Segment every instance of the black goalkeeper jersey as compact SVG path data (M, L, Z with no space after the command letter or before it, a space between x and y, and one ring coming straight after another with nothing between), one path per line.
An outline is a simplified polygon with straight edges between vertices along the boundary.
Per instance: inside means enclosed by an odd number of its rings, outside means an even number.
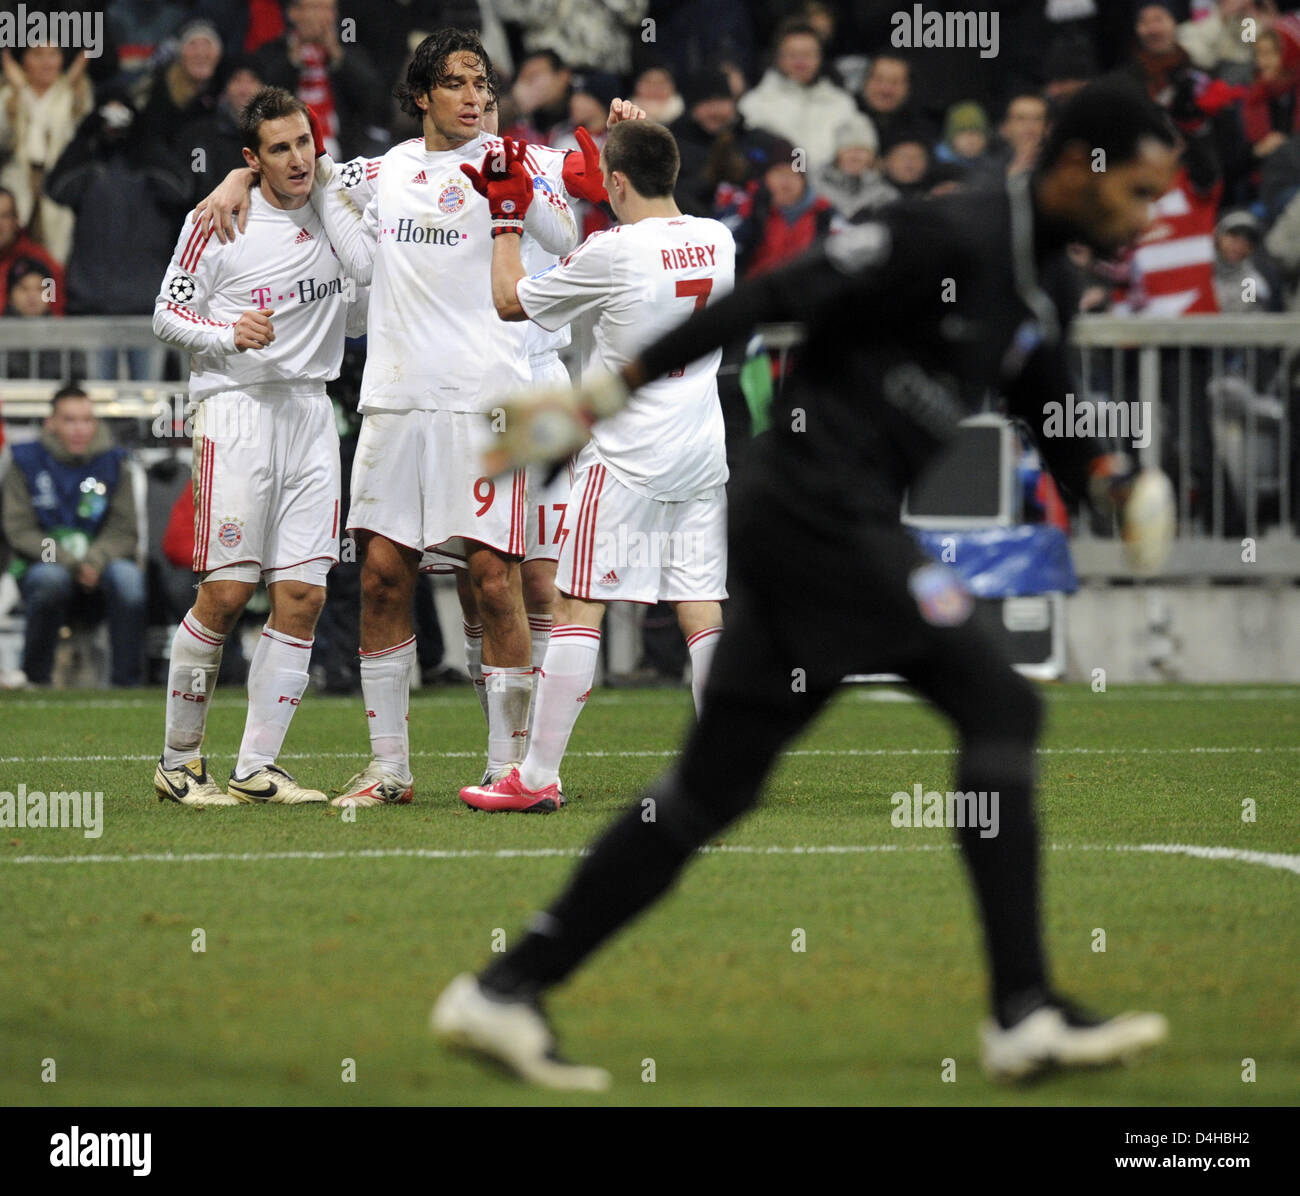
M764 478L763 490L804 523L897 519L904 492L953 435L959 421L998 396L1037 433L1044 460L1068 493L1085 494L1088 462L1107 448L1093 439L1042 437L1046 402L1064 403L1072 386L1064 338L1077 301L1065 255L1065 234L1036 226L1029 176L1022 174L999 189L900 203L874 221L832 236L790 265L749 282L661 338L640 355L649 376L660 376L764 323L798 322L807 332L767 432L746 465Z

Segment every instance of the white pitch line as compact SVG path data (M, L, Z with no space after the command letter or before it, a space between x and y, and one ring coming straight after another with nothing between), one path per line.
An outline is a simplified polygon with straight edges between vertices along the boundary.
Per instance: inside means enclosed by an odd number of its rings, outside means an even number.
M1300 688L1291 687L1240 689L1228 688L1206 689L1154 688L1116 686L1099 695L1085 688L1086 682L1077 682L1074 689L1060 690L1045 686L1039 691L1048 702L1164 701L1209 702L1300 701ZM57 699L0 696L0 712L9 709L71 709L76 710L161 709L161 698L79 698ZM690 701L686 690L626 693L616 689L600 691L600 705L654 705L687 707ZM899 701L923 703L923 699L906 688L844 687L843 695L856 702ZM464 707L468 700L468 684L460 692L423 695L419 690L412 694L412 706L435 708ZM237 693L218 693L213 699L214 708L231 708L244 705L246 699ZM358 700L359 696L312 695L312 701L336 702Z
M177 863L307 861L406 858L430 860L572 858L585 854L588 848L546 848L486 850L468 849L457 850L396 848L343 851L302 851L230 853L157 853L0 857L7 864ZM1097 845L1049 844L1050 851L1092 851L1184 855L1190 857L1217 861L1228 860L1259 865L1300 875L1300 856L1220 847L1179 844ZM857 845L784 846L719 845L700 848L699 854L804 856L934 852L956 851L956 845L924 844L905 845L867 844Z
M1036 748L1037 753L1044 755L1101 755L1118 757L1132 755L1260 754L1300 752L1300 745L1270 745L1264 746L1231 745L1159 748L1145 747L1113 747L1100 748L1077 746ZM784 752L783 756L802 757L920 757L957 755L958 748L882 748L878 749L796 749ZM0 764L20 764L127 762L157 761L156 753L66 756L60 755L0 757ZM566 758L664 758L678 756L680 749L657 749L653 750L576 751L566 753ZM280 760L317 760L336 759L365 760L367 753L356 752L281 753ZM411 751L410 756L421 758L474 759L482 757L482 751L426 751Z

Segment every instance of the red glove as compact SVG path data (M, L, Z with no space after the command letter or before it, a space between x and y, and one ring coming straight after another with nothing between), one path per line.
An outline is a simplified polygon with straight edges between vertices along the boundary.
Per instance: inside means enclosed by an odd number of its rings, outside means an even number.
M581 149L569 151L564 158L562 176L565 187L571 196L596 204L609 202L599 164L600 152L586 128L579 125L575 133Z
M311 106L306 104L308 115L309 123L314 142L315 157L319 157L327 152L324 130L319 118Z
M523 234L525 214L533 197L533 178L524 160L526 143L503 137L501 148L488 150L479 171L466 164L460 168L478 193L488 200L492 223L492 237L503 233Z

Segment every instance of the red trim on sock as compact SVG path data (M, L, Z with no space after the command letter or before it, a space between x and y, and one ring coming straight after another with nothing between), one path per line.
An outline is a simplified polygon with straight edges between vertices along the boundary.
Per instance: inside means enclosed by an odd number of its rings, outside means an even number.
M359 657L370 659L380 658L399 651L414 644L416 636L412 635L409 639L392 647L374 652L366 652L358 650Z

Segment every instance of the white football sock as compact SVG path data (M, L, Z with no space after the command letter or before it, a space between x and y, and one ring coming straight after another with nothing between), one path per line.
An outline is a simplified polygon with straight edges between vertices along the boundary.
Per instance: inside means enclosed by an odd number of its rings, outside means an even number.
M191 608L184 617L173 638L170 657L165 720L165 744L162 766L167 769L179 768L201 754L206 719L216 682L226 635L211 631L198 622Z
M576 625L557 625L553 629L537 688L537 706L528 754L520 771L522 784L535 791L558 781L560 767L574 726L585 705L594 680L601 636L599 629Z
M463 627L468 671L472 681L485 718L488 719L488 706L483 677L482 652L483 629L482 624L471 624L463 619Z
M488 707L488 752L487 771L493 776L522 761L527 750L529 714L534 683L533 666L497 666L485 664L483 670Z
M303 641L265 626L251 661L247 684L249 699L245 727L234 776L245 780L266 765L274 763L280 752L294 713L308 685L310 653L314 640Z
M723 628L719 626L696 632L686 640L692 664L692 689L697 718L701 709L704 691L716 647Z
M408 724L411 674L416 658L415 636L390 648L370 653L360 652L360 671L363 695L368 720L373 759L387 771L404 780L410 779Z
M528 617L531 648L531 660L534 671L538 670L544 661L554 621L553 616L529 613ZM536 700L530 708L529 728L530 734L536 711ZM536 691L536 680L533 687Z

